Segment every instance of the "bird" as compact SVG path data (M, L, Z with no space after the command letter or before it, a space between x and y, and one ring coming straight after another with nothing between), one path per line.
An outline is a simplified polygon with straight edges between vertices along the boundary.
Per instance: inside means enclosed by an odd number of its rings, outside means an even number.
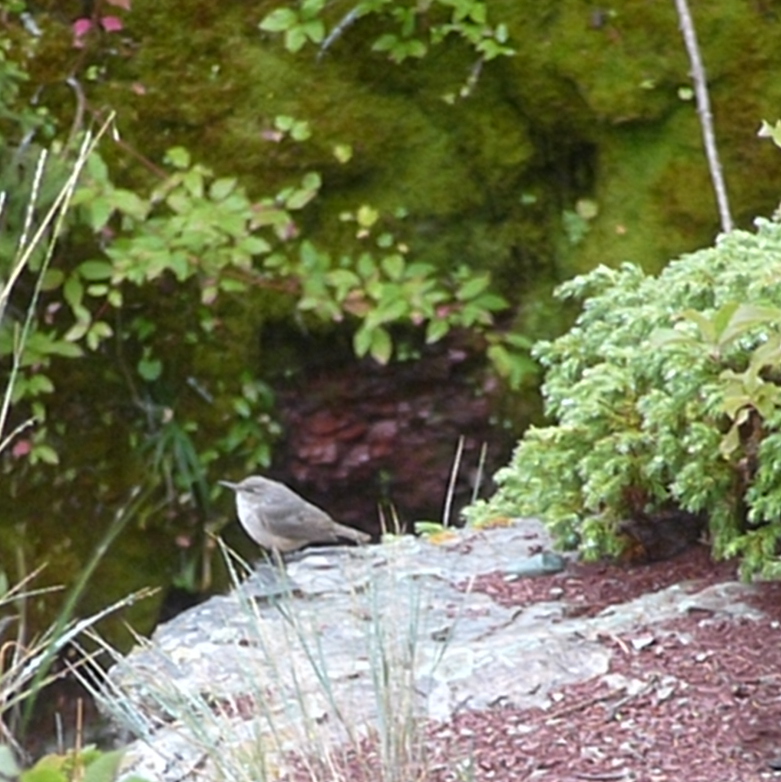
M345 539L361 544L366 543L371 539L367 533L337 523L323 510L305 500L284 484L255 474L237 483L219 480L220 485L235 491L237 512L241 524L249 536L262 547L278 554L287 553L314 543L336 543Z

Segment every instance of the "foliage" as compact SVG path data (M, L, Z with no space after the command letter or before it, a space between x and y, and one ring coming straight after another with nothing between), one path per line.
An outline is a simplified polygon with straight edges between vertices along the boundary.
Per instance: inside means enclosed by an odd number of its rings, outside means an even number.
M400 3L395 0L362 0L333 25L327 36L324 16L327 6L324 0L304 0L295 7L279 7L267 15L260 24L260 29L271 33L284 33L285 47L292 52L300 51L307 42L320 45L322 53L340 37L348 27L362 18L370 16L382 20L384 29L391 28L372 41L371 50L387 53L388 58L398 64L409 58L423 58L436 45L453 35L465 41L477 54L481 63L514 53L507 44L509 36L507 26L502 23L492 27L488 22L488 4L479 0L435 0L431 3Z
M560 287L558 296L583 298L583 310L574 327L561 338L536 345L535 353L547 371L543 391L552 425L530 429L518 445L511 464L496 475L500 490L489 503L470 508L471 519L507 514L541 515L564 545L577 546L589 557L616 552L621 546L614 533L619 520L641 513L649 515L672 507L708 514L713 552L718 557L741 555L744 575L781 576L781 486L777 479L781 458L781 224L759 219L757 233L737 231L720 237L715 246L672 262L658 277L647 277L637 266L626 264L617 270L601 267Z
M166 158L173 171L145 196L113 185L103 159L93 153L73 201L81 219L103 240L102 252L77 264L73 269L51 269L45 285L50 296L61 295L71 314L50 327L40 321L27 355L30 374L21 376L16 402L55 391L55 380L44 371L52 354L77 358L99 349L108 338L135 343L134 383L156 383L166 370L165 358L153 347L158 326L147 317L123 317L118 334L114 312L124 309L128 286L148 286L169 278L182 286L195 281L200 299L191 305L196 322L188 341L208 340L219 327L214 309L218 296L245 294L253 288L284 296L300 311L334 323L352 315L357 324L354 343L357 356L369 355L383 363L391 359L393 347L388 325L403 322L426 325L427 341L434 342L456 327L489 327L492 312L506 307L504 299L489 291L490 277L461 267L443 279L430 264L407 261L404 248L386 231L377 240L377 252L364 251L356 258L344 254L336 259L307 239L298 240L297 214L316 197L322 181L317 173L304 174L299 183L282 189L276 196L252 200L234 178L216 177L205 167L191 162L185 149L173 148ZM236 388L231 404L237 416L216 451L231 450L251 433L246 430L255 403L268 408L270 397L245 376ZM258 446L246 455L247 465L268 464L271 429L252 433ZM364 206L358 213L359 222L375 224L380 215ZM11 323L7 323L0 342L0 353L12 349ZM168 440L181 442L185 436L181 428ZM177 458L178 464L193 463L195 455ZM362 226L363 236L371 233L369 224ZM494 338L496 354L504 347ZM191 486L189 479L180 488Z
M18 766L8 747L0 746L0 772L4 779L14 779L20 782L103 782L111 782L119 777L121 760L124 754L122 750L103 752L92 746L85 747L62 754L50 754L43 757L30 768L22 771ZM128 782L144 782L139 776L126 777Z

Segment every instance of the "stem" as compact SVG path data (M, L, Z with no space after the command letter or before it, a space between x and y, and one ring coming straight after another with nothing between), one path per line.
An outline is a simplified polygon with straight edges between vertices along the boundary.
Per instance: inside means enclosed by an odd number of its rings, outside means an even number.
M691 75L694 83L697 105L706 153L721 220L722 231L726 233L732 230L734 225L730 211L726 187L717 150L705 70L701 58L695 30L687 0L675 0L680 25L691 64Z

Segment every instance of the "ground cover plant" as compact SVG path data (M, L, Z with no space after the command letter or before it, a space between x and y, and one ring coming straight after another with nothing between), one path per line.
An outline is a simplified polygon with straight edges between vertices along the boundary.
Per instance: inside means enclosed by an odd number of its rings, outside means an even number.
M500 514L525 514L542 516L565 546L578 547L589 558L618 553L626 542L618 533L624 520L641 518L651 525L659 516L675 512L704 515L715 557L741 556L743 576L779 577L781 570L777 544L781 535L781 484L777 479L781 458L781 224L760 218L755 232L735 231L720 237L714 246L680 258L655 277L628 263L615 270L602 266L559 287L558 296L583 300L583 309L572 330L557 339L538 344L534 352L546 371L543 393L550 425L530 428L520 442L509 465L496 475L500 490L489 502L473 506L467 514L473 519Z

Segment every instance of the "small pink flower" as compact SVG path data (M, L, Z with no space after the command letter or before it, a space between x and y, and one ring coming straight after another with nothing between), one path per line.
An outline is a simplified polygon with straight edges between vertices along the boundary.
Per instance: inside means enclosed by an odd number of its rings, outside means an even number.
M106 32L115 32L123 29L123 24L121 18L114 16L103 16L100 21L101 25Z
M20 458L29 454L32 449L32 444L30 440L18 440L14 445L12 449L12 455L16 458Z
M72 28L74 36L73 45L76 48L83 48L85 36L89 33L93 26L92 20L87 18L80 18L73 23Z

